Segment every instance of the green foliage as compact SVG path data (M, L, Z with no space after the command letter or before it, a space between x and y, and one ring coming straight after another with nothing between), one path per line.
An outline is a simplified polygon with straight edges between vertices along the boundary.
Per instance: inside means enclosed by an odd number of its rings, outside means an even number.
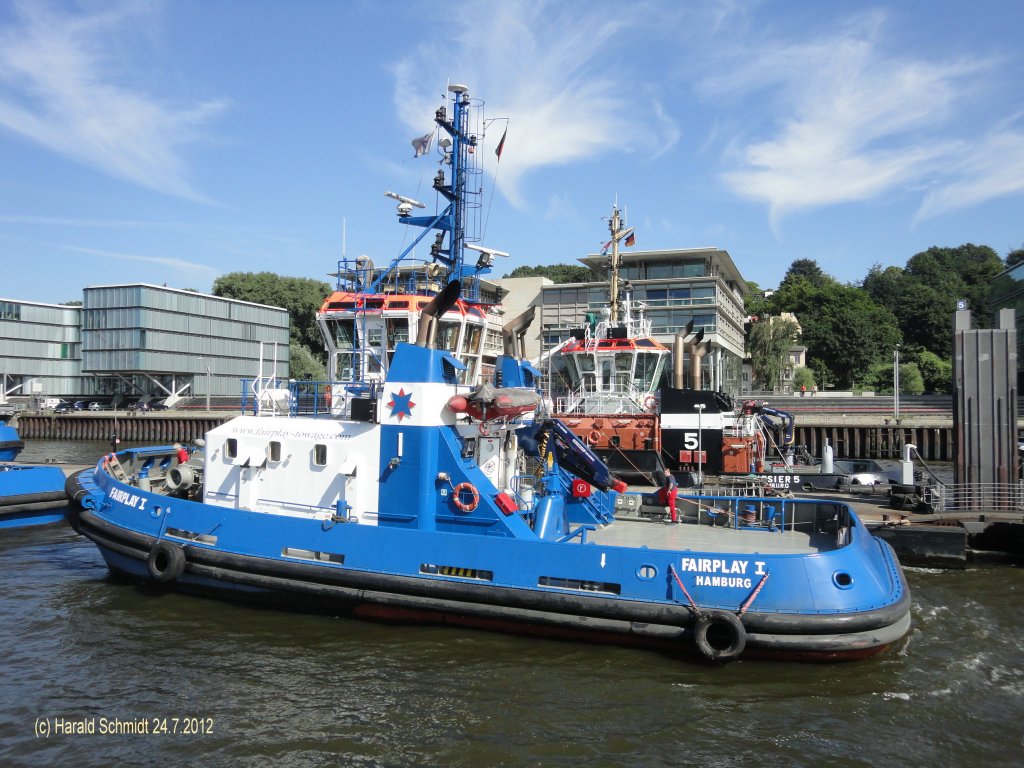
M60 303L60 306L82 306L83 302L80 300L72 300Z
M331 293L331 286L324 281L302 278L280 276L270 272L254 273L233 272L217 278L213 285L213 295L284 308L289 311L290 339L307 348L320 360L326 360L323 340L316 323L316 313L326 297Z
M556 283L578 283L595 281L601 279L589 267L581 265L558 264L554 265L522 266L503 276L507 278L536 277L545 277Z
M825 273L820 267L815 260L807 259L796 259L791 265L780 286L780 291L793 282L802 280L819 289L828 283L836 283L835 279Z
M786 363L786 356L797 335L797 325L791 320L781 320L777 318L772 321L766 318L752 325L747 345L747 351L750 358L754 376L761 389L772 390L776 388L782 371Z
M745 311L748 317L757 317L761 318L766 317L770 314L770 299L764 297L764 292L757 283L750 281L746 281L747 287L749 292L744 296L744 305Z
M905 343L922 348L945 358L952 352L952 319L957 299L966 298L978 325L985 328L991 324L989 301L992 278L1005 267L1003 262L991 248L966 244L955 248L933 247L910 258L905 268L873 266L861 286L875 302L885 307L896 317Z
M822 385L834 385L848 390L862 380L872 362L891 352L900 341L899 327L891 312L873 301L862 288L842 284L824 273L818 274L805 263L801 270L790 270L771 303L775 312L788 311L795 314L803 330L802 342L808 349L808 359Z
M794 378L793 380L794 390L799 390L804 386L807 391L811 391L816 382L813 370L807 367L798 367L794 372Z
M899 367L900 383L900 389L901 393L916 395L924 393L925 387L921 372L916 363L911 362L905 364L901 363Z
M924 391L938 394L952 392L952 361L948 356L943 358L927 350L920 350L914 356L914 360L922 377Z
M1012 250L1008 253L1005 262L1006 267L1012 267L1024 260L1024 244L1022 247Z
M290 351L290 358L289 377L297 380L306 379L317 381L324 381L327 377L326 366L305 346L292 340L289 347Z

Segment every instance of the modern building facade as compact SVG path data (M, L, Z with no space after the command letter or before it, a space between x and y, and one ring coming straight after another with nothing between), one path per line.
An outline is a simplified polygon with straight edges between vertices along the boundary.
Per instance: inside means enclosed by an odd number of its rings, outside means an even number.
M289 370L289 316L285 309L154 285L134 284L85 287L82 306L54 305L0 298L0 379L3 395L40 405L55 399L93 398L111 402L138 398L167 400L170 404L189 396L240 397L242 378L271 377L286 378Z
M59 397L66 394L78 394L81 390L81 307L40 303L0 298L0 380L3 386L2 395L15 397L24 396L35 398Z
M747 287L728 252L717 248L621 252L620 278L632 288L634 300L646 304L646 312L652 323L652 336L670 347L674 336L693 319L693 331L703 330L710 351L702 359L704 388L740 394L744 351L744 297ZM606 282L542 285L540 328L542 354L569 338L571 329L581 327L588 312L598 312L609 306L609 291ZM600 275L605 274L607 255L592 254L579 260Z
M143 284L86 287L82 311L82 371L94 394L131 397L146 396L176 399L183 396L240 396L240 380L260 375L287 378L289 362L289 316L284 309L176 289Z

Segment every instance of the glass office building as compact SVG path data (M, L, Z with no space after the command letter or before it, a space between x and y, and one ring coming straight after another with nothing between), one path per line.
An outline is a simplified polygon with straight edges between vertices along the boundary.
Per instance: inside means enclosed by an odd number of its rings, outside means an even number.
M81 308L77 306L56 305L0 298L0 377L5 395L14 397L27 396L35 398L58 397L77 394L81 391L81 337L80 328Z
M82 315L82 370L91 394L132 397L240 396L242 379L259 375L287 378L289 366L289 316L284 309L176 289L143 284L86 287Z

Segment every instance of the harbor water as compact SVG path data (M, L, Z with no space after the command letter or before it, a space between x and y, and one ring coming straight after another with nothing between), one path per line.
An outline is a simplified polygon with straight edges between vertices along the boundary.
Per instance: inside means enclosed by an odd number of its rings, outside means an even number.
M913 626L906 639L879 656L860 662L821 665L750 661L715 667L662 653L439 627L391 626L321 615L287 613L156 591L110 577L94 545L62 525L6 531L0 539L4 589L0 590L0 647L4 648L0 693L0 766L116 765L603 766L1024 766L1024 569L1007 566L971 567L964 571L909 569L907 575L913 595ZM91 463L110 447L104 444L30 442L23 459Z

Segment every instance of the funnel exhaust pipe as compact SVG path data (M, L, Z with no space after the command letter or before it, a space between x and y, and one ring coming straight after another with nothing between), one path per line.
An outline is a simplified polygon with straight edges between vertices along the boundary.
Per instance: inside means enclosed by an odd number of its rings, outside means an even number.
M439 318L443 316L457 301L461 292L461 282L454 280L447 284L443 290L436 294L426 306L421 310L417 331L416 346L434 349Z
M507 356L519 359L525 359L525 335L535 316L536 306L532 306L514 318L502 327L503 352Z

